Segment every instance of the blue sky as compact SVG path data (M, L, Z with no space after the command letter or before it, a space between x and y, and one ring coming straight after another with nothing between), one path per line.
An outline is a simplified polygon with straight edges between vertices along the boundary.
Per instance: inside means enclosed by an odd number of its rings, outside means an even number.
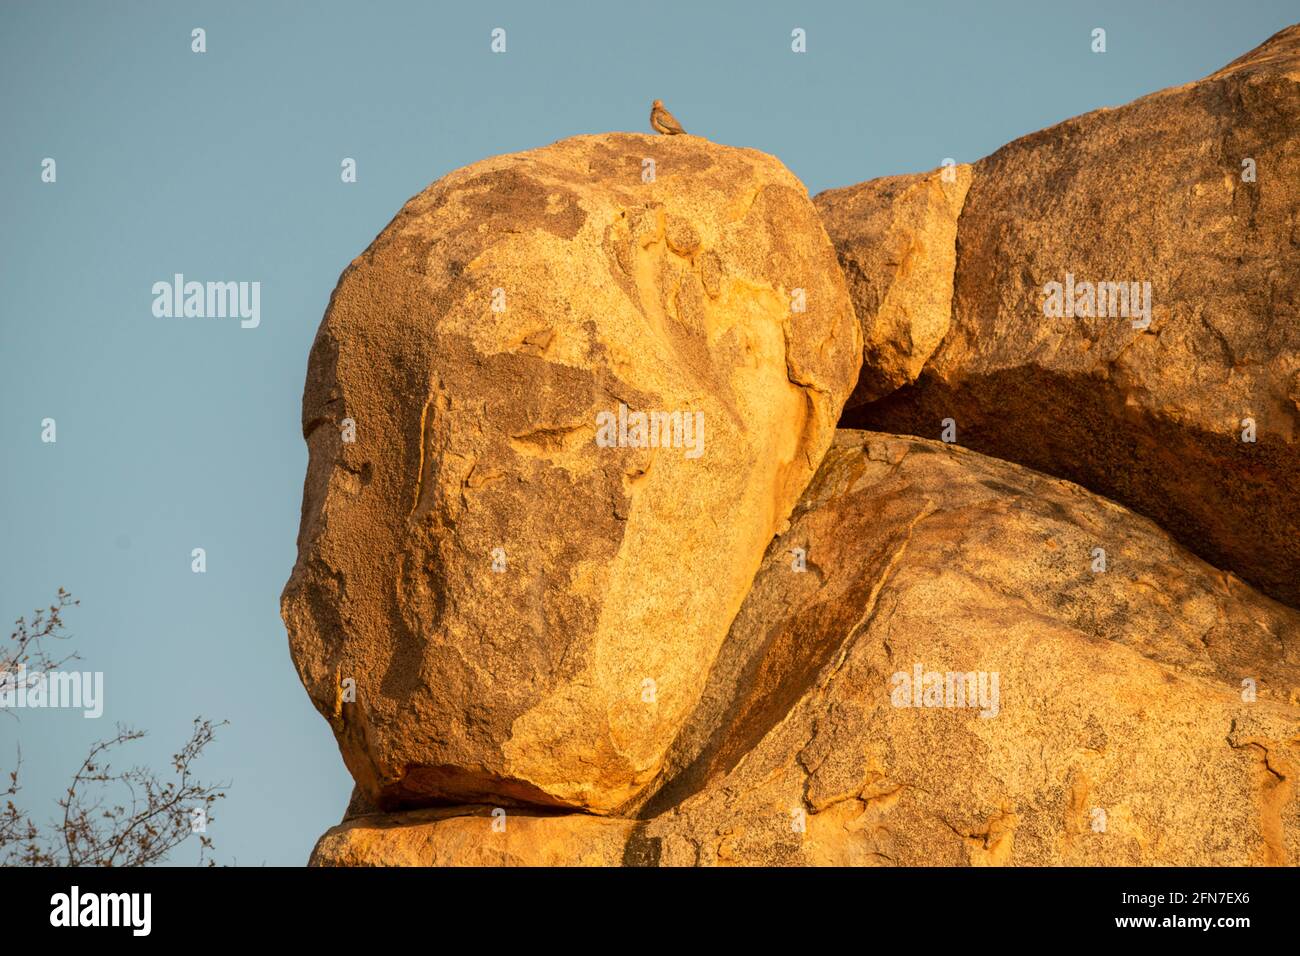
M777 154L812 191L937 166L945 156L972 162L1011 139L1073 115L1207 75L1300 17L1293 2L957 3L575 3L7 2L0 6L0 202L0 613L14 620L68 587L83 603L66 616L85 669L105 672L106 714L98 721L55 710L0 718L0 768L8 768L21 738L29 806L43 820L89 745L122 722L151 731L123 757L162 767L198 714L228 721L201 768L233 786L210 831L222 863L298 865L343 811L351 786L328 727L310 706L290 662L277 599L293 563L305 458L298 414L308 349L338 275L409 197L450 170L490 155L540 146L573 134L645 129L650 100L661 97L692 133ZM151 286L179 272L195 278L261 282L261 325L153 317ZM489 51L492 28L507 29L507 53ZM357 159L358 182L340 182L342 158ZM192 548L207 549L207 573L191 573ZM1107 53L1090 52L1092 28L1107 30ZM57 420L57 443L40 442L42 419ZM793 28L807 31L807 54L790 52ZM191 53L192 28L206 29L207 53ZM40 181L44 157L56 159L57 183Z

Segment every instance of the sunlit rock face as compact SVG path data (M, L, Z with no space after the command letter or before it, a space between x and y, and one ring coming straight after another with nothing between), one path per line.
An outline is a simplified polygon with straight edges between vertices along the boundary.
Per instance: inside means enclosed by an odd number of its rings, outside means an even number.
M888 394L915 381L948 332L951 323L958 219L971 181L971 166L951 164L933 172L887 177L817 194L814 200L837 251L863 331L864 349L860 380L845 406L850 409Z
M293 657L312 701L333 726L346 764L368 798L384 808L476 799L613 811L649 783L691 709L767 547L816 469L858 373L862 339L832 247L803 186L773 157L688 136L610 135L575 137L535 151L493 158L452 173L413 198L340 279L312 350L302 410L310 454L296 567L282 597Z

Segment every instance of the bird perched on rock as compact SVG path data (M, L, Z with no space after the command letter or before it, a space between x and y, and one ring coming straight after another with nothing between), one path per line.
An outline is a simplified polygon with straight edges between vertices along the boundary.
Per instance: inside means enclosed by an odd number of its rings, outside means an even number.
M685 133L684 129L672 114L665 109L661 100L657 99L653 101L650 117L650 125L656 132L666 135L676 135Z

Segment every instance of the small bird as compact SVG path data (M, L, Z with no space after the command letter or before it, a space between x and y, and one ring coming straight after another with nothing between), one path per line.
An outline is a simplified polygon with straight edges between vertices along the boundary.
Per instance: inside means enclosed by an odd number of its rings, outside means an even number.
M661 100L657 99L653 101L650 117L650 126L657 132L664 135L678 135L686 132L673 115L665 109Z

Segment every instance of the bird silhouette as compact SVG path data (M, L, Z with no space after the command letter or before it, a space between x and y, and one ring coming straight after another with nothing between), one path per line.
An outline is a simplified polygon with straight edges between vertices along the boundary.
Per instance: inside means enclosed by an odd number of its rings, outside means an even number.
M664 135L673 135L684 134L685 130L672 114L665 109L661 100L653 100L650 118L650 126L657 132Z

